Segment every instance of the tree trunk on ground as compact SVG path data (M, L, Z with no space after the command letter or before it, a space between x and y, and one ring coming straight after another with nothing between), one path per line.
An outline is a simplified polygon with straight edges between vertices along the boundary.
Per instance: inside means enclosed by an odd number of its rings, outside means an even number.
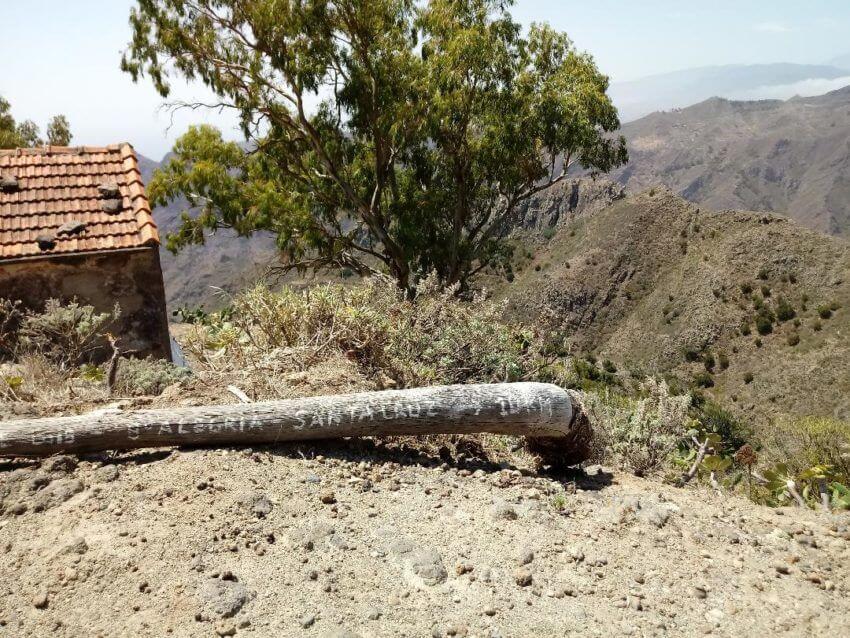
M589 453L590 426L567 392L551 384L533 383L505 384L439 386L406 390L395 390L243 404L100 413L76 416L0 422L0 456L44 456L61 452L83 452L150 447L216 445L243 445L364 436L490 433L528 436L558 464L571 465L586 459Z

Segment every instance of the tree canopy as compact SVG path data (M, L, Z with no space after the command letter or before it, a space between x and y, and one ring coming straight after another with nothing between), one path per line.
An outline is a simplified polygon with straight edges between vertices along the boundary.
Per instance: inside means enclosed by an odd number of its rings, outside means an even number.
M510 255L503 242L519 203L563 180L574 163L603 173L626 161L625 141L612 133L619 128L618 115L606 93L609 83L589 55L577 51L567 36L545 25L532 25L526 35L508 12L512 0L139 0L130 17L133 35L121 65L136 81L146 75L165 98L175 77L201 81L217 96L214 104L189 104L237 111L247 143L226 142L220 131L208 126L193 127L175 143L173 158L154 177L148 191L156 204L186 196L199 213L184 212L182 227L168 239L172 248L203 241L205 231L229 226L244 235L261 229L275 232L285 265L301 268L347 267L363 275L383 269L408 290L421 275L435 270L444 283L463 283L485 267L503 268Z
M40 146L46 142L40 136L39 127L31 120L27 120L17 123L11 113L11 104L0 95L0 148L6 149L13 148ZM67 147L72 138L68 121L64 115L59 115L52 118L48 124L47 131L47 144Z

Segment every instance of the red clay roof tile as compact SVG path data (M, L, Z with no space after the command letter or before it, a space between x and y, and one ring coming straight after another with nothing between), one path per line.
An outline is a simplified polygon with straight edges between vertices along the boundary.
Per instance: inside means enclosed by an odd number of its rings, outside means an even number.
M145 192L134 151L130 144L122 144L105 147L42 147L31 149L0 150L0 174L15 177L19 183L16 191L0 191L0 260L140 247L159 244L158 233ZM78 235L56 237L55 248L41 251L35 239L38 235L54 233L64 223L73 220L87 223L86 228ZM117 214L104 213L98 186L105 182L114 182L119 185L123 207Z

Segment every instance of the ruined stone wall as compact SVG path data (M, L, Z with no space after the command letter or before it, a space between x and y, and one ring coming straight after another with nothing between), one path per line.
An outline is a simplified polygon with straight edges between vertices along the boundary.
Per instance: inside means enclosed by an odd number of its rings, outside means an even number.
M55 298L68 302L74 298L83 303L92 305L99 311L110 311L117 302L121 309L121 316L117 327L109 330L120 337L119 346L122 351L135 350L137 356L152 355L156 357L170 359L170 349L164 288L157 246L143 249L29 259L4 263L0 261L0 297L21 300L26 307L40 310L47 299Z

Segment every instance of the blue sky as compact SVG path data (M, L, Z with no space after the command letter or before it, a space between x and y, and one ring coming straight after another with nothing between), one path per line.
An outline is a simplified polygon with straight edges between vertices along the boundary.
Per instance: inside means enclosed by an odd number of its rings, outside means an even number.
M569 34L579 47L592 53L603 70L616 82L695 66L780 62L823 63L837 56L850 53L850 0L602 0L518 0L512 12L523 23L546 21ZM177 114L170 129L171 117L149 84L134 85L118 68L120 54L129 37L127 18L132 0L33 0L14 2L4 1L0 23L0 94L12 102L15 117L33 119L43 127L52 114L65 113L71 122L76 144L101 144L128 140L141 152L157 160L190 122L205 120L229 127L233 124L216 114ZM200 87L181 87L176 93L178 98L206 97Z

